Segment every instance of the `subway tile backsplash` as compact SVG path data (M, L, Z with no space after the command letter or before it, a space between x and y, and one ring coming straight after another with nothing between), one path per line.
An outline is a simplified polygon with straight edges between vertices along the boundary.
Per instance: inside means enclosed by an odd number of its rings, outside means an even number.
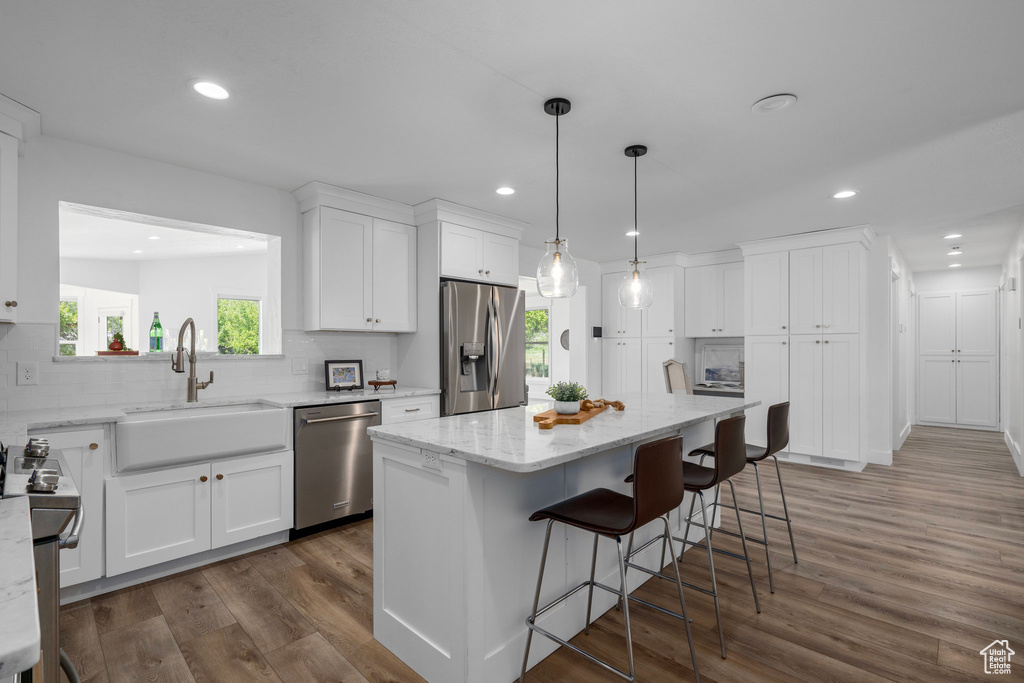
M172 373L169 357L165 362L147 361L135 358L88 362L76 361L54 361L57 330L56 324L0 325L0 412L95 406L124 406L186 399L185 375ZM324 388L324 360L363 360L364 381L374 378L377 368L397 368L397 337L393 334L314 332L283 330L283 356L256 359L199 357L196 374L202 381L214 370L216 382L200 393L200 399L243 395L308 391ZM34 361L39 364L39 384L29 386L17 385L17 362ZM292 374L294 358L307 358L308 374Z

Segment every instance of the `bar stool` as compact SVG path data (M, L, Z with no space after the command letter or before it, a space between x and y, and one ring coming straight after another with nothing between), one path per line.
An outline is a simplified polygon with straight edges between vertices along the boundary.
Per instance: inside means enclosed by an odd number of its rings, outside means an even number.
M746 459L754 468L759 500L759 511L739 507L733 490L733 506L717 502L714 504L737 510L737 518L740 511L760 515L763 534L763 538L745 537L745 539L765 546L766 557L769 575L770 591L774 594L774 587L771 561L767 538L766 517L786 522L794 561L798 563L791 521L785 499L781 473L775 454L785 448L789 440L789 402L783 402L769 406L767 418L767 438L765 447L745 443ZM758 463L770 456L774 461L783 505L784 517L765 513L761 482L759 476ZM715 457L717 451L716 444L710 444L691 451L690 455L710 456ZM733 536L742 535L742 527L739 534L719 529L718 532Z
M526 620L528 631L520 682L524 683L533 632L537 632L630 681L635 681L635 675L628 601L632 600L683 620L695 676L699 682L697 662L678 569L673 561L681 613L676 613L630 595L626 585L626 562L623 554L622 537L656 519L661 519L665 528L663 536L674 556L674 547L669 529L668 512L681 504L684 495L683 472L680 466L682 441L679 435L638 446L634 456L633 470L635 474L632 497L603 488L591 490L538 511L531 515L530 521L548 520L533 608ZM588 587L588 605L584 633L589 634L594 586L619 596L622 601L628 663L628 673L616 668L535 624L538 617L583 588ZM595 534L590 578L542 608L538 607L552 526L555 521ZM595 581L598 540L602 536L613 539L617 547L620 586L618 590Z
M723 482L728 483L735 501L735 491L731 477L743 470L746 463L746 453L744 447L744 434L745 416L741 415L719 421L716 426L714 446L718 455L715 459L713 467L684 462L682 467L686 490L694 493L686 520L684 536L681 540L684 550L686 545L703 548L707 551L711 583L711 589L684 582L684 586L700 591L713 597L719 634L722 659L726 658L726 652L713 554L716 552L745 560L756 610L760 614L758 597L739 512L736 513L743 550L743 555L712 547L713 515L709 520L704 492L721 486ZM697 525L704 529L705 544L688 540L689 529L693 521L695 502L700 499L701 524ZM678 559L682 561L682 552Z

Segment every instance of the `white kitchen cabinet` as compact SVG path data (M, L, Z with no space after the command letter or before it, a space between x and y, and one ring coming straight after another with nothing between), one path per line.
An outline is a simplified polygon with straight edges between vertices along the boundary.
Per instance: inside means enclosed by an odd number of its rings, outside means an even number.
M817 247L790 251L789 267L790 277L790 334L822 334L822 297L823 293L822 276L822 248Z
M644 370L641 390L646 393L660 394L669 393L665 383L664 362L671 359L680 360L675 354L677 349L674 340L670 338L643 338L642 343L642 361Z
M293 451L282 452L232 459L110 478L106 479L106 576L112 576L291 528L293 524Z
M382 399L381 420L381 425L400 423L438 417L440 413L440 398L436 395L388 399Z
M677 268L672 266L650 267L646 272L650 279L654 295L651 305L648 309L642 312L642 334L643 338L670 337L676 335L676 286ZM615 303L617 304L617 285Z
M822 401L823 397L822 368L822 344L820 335L795 335L790 337L790 371L789 384L790 406L790 442L787 450L796 453L821 456L822 452Z
M744 267L742 263L729 263L687 268L685 272L685 304L684 309L685 337L734 337L743 335L744 318L743 285Z
M857 335L794 335L790 337L791 351L790 376L790 452L844 460L860 460L859 420L860 406L859 340Z
M996 357L963 356L956 359L956 423L963 426L994 427L998 425L999 408L998 403L998 380L997 376L998 364Z
M770 335L789 334L789 292L790 288L789 271L789 251L750 255L744 260L744 277L745 293L744 302L746 335Z
M349 212L326 206L312 209L303 215L304 315L304 325L306 330L330 330L411 332L416 330L416 238L415 227Z
M17 247L18 215L18 139L0 132L0 322L13 323L17 321L17 275L18 253Z
M602 342L603 379L603 397L612 400L618 400L623 394L643 391L643 380L644 368L642 356L641 341L637 339L607 339Z
M441 276L517 287L519 274L518 253L518 240L507 236L446 222L441 225Z
M860 304L860 262L863 250L859 244L838 244L790 251L790 330L791 334L854 333L859 330Z
M766 446L766 428L768 406L789 400L790 372L790 355L789 336L785 335L746 336L744 353L745 371L744 397L750 400L759 400L762 404L747 410L746 442Z
M995 289L994 290L956 292L956 351L958 357L973 356L995 357L998 353L998 317L997 298Z
M292 451L281 452L211 463L211 547L216 548L274 533L293 527L293 460Z
M84 518L78 547L60 550L60 586L64 587L100 578L103 572L103 491L104 465L109 452L104 429L100 427L73 431L31 432L30 437L49 439L51 452L60 454L69 470L64 474L72 479L81 497Z
M945 424L956 424L957 383L956 385L956 359L951 353L944 356L921 356L919 363L919 377L918 418L920 422Z
M620 305L618 298L618 288L624 274L619 273L607 273L602 276L602 337L607 338L637 338L642 336L642 323L646 313L642 309L626 308ZM657 289L654 296L657 297Z
M956 292L925 292L918 295L919 326L918 330L919 348L919 356L951 356L956 353Z

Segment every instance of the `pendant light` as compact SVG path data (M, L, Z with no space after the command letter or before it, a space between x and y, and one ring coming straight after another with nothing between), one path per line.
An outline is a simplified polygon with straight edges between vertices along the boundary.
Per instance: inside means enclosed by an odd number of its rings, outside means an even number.
M578 286L578 269L575 261L568 252L567 241L560 238L559 223L560 212L559 195L559 117L569 112L572 104L565 98L553 98L544 103L544 111L556 119L556 234L554 239L545 242L547 250L537 267L537 286L539 294L546 298L564 298L571 297L576 293Z
M637 194L637 159L647 153L647 147L643 145L632 145L624 150L625 155L634 159L634 253L630 271L624 274L618 290L618 297L620 305L626 308L648 308L653 300L653 288L650 278L643 268L646 263L638 260L638 234L637 207L638 203Z

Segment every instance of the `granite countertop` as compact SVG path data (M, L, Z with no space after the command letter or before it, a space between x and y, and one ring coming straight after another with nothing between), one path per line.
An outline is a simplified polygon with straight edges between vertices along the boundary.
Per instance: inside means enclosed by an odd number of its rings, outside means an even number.
M559 425L550 430L540 430L533 421L533 415L550 409L550 403L544 402L523 407L373 427L367 430L373 439L415 447L515 472L529 472L564 463L618 446L642 441L705 421L726 416L760 404L760 401L737 398L694 396L682 394L649 395L629 394L623 400L627 408L622 413L609 409L580 425Z
M31 667L38 661L40 644L40 628L37 605L33 546L28 498L23 496L0 499L0 559L0 619L0 678L5 680Z

